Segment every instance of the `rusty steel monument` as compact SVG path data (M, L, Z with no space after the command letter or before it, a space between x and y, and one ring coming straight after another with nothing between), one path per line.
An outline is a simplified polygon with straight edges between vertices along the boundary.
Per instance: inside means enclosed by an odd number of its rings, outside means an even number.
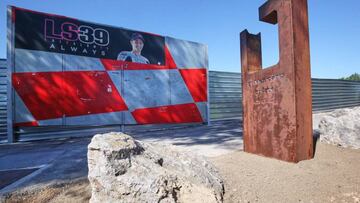
M263 69L262 67L261 44L261 38L260 34L254 35L245 30L240 34L241 44L242 83L244 116L243 123L244 135L244 151L290 162L298 162L302 160L311 159L313 155L312 114L312 97L310 67L309 35L308 22L308 12L306 0L269 0L259 8L259 18L261 21L273 24L278 24L279 40L279 61L276 65Z

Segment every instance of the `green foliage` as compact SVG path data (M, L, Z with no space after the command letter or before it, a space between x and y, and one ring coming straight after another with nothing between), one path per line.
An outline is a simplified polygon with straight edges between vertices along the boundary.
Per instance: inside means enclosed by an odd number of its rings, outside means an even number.
M345 77L339 79L347 80L356 81L360 81L360 74L356 73L353 74L348 77Z

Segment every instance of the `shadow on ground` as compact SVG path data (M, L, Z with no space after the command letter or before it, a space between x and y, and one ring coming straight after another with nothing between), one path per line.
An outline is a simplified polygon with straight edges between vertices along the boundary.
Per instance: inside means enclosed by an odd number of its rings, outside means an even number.
M34 172L14 182L10 182L0 188L0 194L5 194L9 192L36 185L46 185L57 184L71 180L86 179L88 174L87 161L87 145L91 142L91 137L80 137L75 138L68 138L38 141L15 143L17 144L4 144L0 145L0 172L10 174L19 170L25 170L35 168L39 168ZM225 121L214 121L211 126L204 125L157 131L141 131L133 130L126 132L137 140L170 143L187 149L206 156L214 156L223 154L230 151L242 149L242 133L240 120L229 120ZM6 176L0 176L0 182L5 182Z

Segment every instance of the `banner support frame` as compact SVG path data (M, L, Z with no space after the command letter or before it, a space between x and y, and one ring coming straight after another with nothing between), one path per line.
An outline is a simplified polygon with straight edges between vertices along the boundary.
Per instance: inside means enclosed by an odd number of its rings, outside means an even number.
M14 91L12 87L12 75L14 67L14 29L13 15L15 15L14 10L12 6L8 6L7 9L7 63L7 137L8 143L13 143L15 142L15 138L13 126L14 110Z

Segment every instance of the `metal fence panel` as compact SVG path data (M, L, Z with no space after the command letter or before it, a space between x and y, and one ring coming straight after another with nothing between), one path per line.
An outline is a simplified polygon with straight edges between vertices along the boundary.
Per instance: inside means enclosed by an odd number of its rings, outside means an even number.
M317 112L318 111L326 111L339 108L351 107L356 106L360 106L360 82L355 81L351 81L331 79L320 79L314 78L316 79L312 79L313 111Z
M242 109L241 78L241 74L238 73L211 71L209 75L210 77L210 112L211 114L210 119L222 119L234 117L242 117ZM360 106L360 82L332 79L324 79L312 78L312 96L313 112L325 111L340 108Z
M241 73L210 71L209 76L210 120L220 119L241 118L242 116ZM313 103L313 112L326 111L339 108L360 106L360 82L331 79L322 79L312 78ZM85 127L81 126L61 127L53 127L23 128L16 129L19 140L44 139L54 137L81 136L110 131L119 130L121 126L89 126ZM0 60L0 114L1 118L0 123L1 127L0 140L6 138L6 83L6 67L5 60ZM126 133L136 130L157 130L166 128L183 127L189 126L187 124L179 125L159 125L137 126L130 125L125 128Z
M214 120L218 119L222 119L238 117L240 118L242 115L242 104L241 81L241 77L239 73L224 72L214 71L210 71L209 75L210 107L210 119Z
M6 60L4 59L0 59L0 141L7 139L7 93L7 67Z

